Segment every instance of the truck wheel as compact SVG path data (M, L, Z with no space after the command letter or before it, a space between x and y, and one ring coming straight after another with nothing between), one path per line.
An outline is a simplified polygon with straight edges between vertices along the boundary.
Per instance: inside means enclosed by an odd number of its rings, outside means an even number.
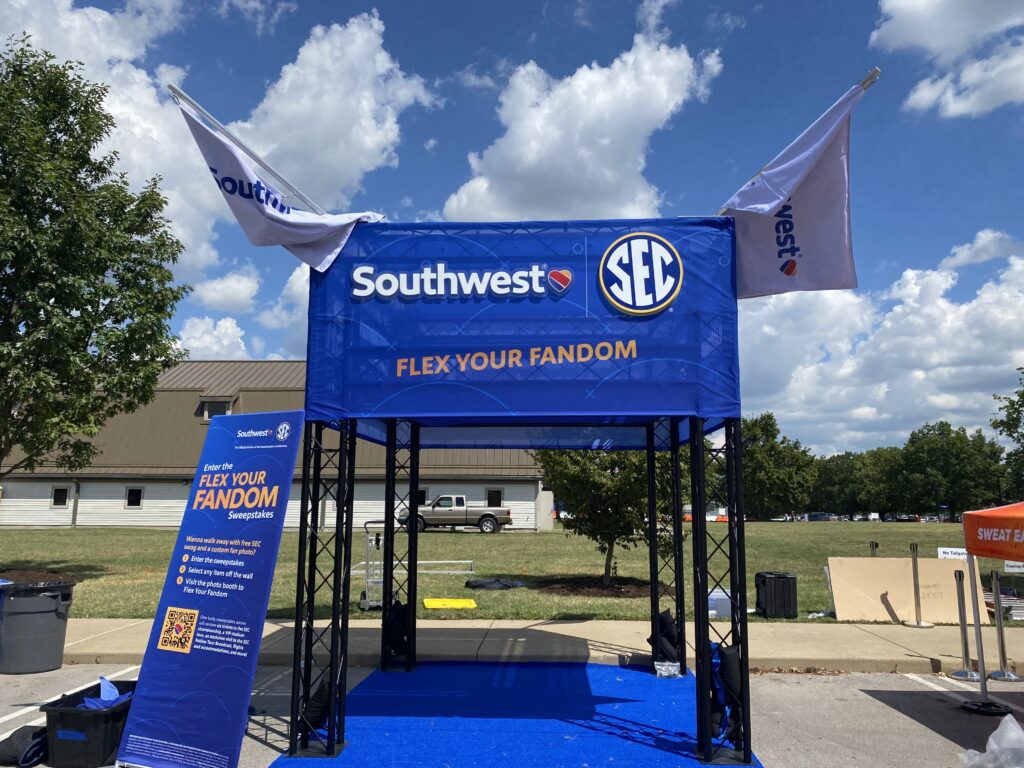
M417 532L421 533L425 531L427 527L424 517L417 515Z
M481 532L487 534L496 533L499 531L499 527L495 518L487 516L480 519L478 526Z

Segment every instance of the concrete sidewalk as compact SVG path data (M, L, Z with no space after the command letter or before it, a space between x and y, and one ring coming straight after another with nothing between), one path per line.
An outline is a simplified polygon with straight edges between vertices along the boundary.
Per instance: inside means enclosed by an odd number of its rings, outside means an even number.
M823 669L847 672L953 672L961 667L959 628L954 626L914 629L898 625L868 624L753 622L749 625L751 666L762 670ZM416 649L420 660L477 660L558 661L621 664L650 662L647 622L591 620L571 621L419 620ZM69 619L64 664L140 664L151 628L152 620ZM350 625L349 666L376 667L380 652L380 620L353 620ZM294 634L290 621L266 622L260 656L260 665L289 665L292 659ZM1006 629L1007 652L1011 669L1015 669L1014 659L1024 660L1024 628ZM983 630L987 667L994 670L998 664L995 629L987 626ZM729 624L713 622L714 629L724 634ZM688 624L687 637L693 639L693 625Z

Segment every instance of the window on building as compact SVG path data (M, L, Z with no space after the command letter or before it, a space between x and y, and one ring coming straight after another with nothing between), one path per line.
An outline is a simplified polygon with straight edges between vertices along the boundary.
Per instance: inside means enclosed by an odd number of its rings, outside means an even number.
M51 495L51 507L56 508L66 508L68 505L69 491L69 487L53 487Z
M194 414L205 421L209 421L212 417L220 415L230 415L232 412L232 401L229 399L201 399Z
M420 506L425 506L428 502L429 494L427 488L421 487L418 489L417 500L417 504Z
M206 401L206 418L209 419L214 416L223 415L229 415L231 412L231 403L226 401Z
M143 487L129 487L126 489L125 506L129 508L137 508L142 507L143 495Z
M501 507L503 504L503 489L493 489L486 489L487 506L494 507Z

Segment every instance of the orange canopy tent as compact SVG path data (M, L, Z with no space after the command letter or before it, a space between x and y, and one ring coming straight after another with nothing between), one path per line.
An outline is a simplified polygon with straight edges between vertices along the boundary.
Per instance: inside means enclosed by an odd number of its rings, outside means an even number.
M1008 708L989 700L979 612L977 603L974 557L985 557L1018 561L1024 560L1024 503L1015 503L989 509L964 513L962 517L974 616L974 622L981 700L963 702L961 707L975 713L1001 716L1010 713ZM1020 680L1017 676L1001 668L999 680ZM997 624L1001 637L1002 628L1001 617L997 615Z
M1024 560L1024 501L990 509L963 513L962 517L966 548L970 554L975 556L1016 561Z

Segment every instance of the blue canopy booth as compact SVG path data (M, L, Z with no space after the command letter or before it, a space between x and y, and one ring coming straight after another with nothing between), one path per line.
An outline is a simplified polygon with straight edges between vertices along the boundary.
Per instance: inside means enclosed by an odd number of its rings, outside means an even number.
M660 613L672 611L677 639L672 650L686 671L683 498L687 471L692 518L692 573L697 726L696 757L705 762L751 762L746 606L734 232L731 217L642 220L498 223L360 224L328 271L311 273L300 535L290 746L292 754L319 740L326 755L336 754L345 737L345 702L356 437L386 445L383 627L401 626L408 640L400 657L382 632L380 669L416 666L417 525L402 525L418 496L420 449L462 447L633 449L646 451L652 662L665 660ZM713 713L722 704L711 644L732 649L740 664L726 701L731 727L726 738ZM719 586L731 597L730 621L724 629L708 623L708 593ZM326 691L326 730L306 716L317 691ZM711 503L729 510L725 529L708 527L703 512ZM326 498L337 502L335 526L321 529L317 513ZM684 445L689 447L689 466L682 466Z

